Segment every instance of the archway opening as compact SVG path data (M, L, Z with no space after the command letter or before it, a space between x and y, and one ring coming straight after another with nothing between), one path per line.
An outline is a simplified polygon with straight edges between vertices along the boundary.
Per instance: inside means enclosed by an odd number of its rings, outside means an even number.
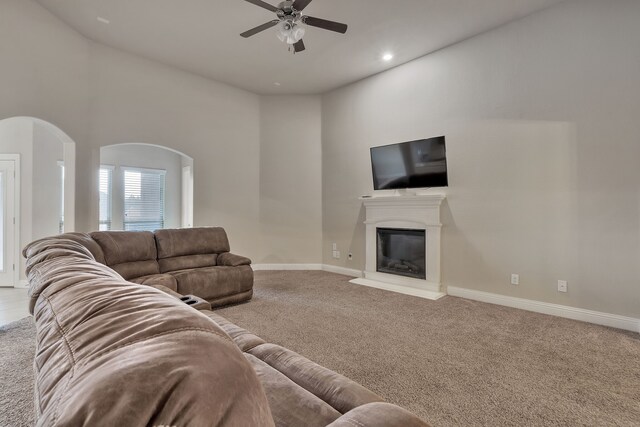
M99 195L99 230L153 230L163 228L184 228L193 226L193 158L181 152L164 146L141 143L124 143L101 147L100 152Z
M14 269L11 285L27 284L19 279L24 277L24 262L19 255L20 249L33 240L67 231L74 231L75 224L75 143L66 133L52 123L33 117L16 117L0 120L0 157L4 162L4 169L0 174L0 207L2 212L0 220L1 235L0 272L10 267ZM0 277L0 286L9 283ZM8 175L9 170L13 176Z

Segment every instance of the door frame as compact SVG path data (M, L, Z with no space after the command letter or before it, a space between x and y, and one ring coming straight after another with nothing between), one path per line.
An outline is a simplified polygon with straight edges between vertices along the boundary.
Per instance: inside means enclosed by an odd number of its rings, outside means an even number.
M21 175L20 162L20 154L0 154L0 160L14 161L15 165L14 190L14 215L15 221L14 226L13 247L12 249L14 257L14 263L16 267L13 272L13 288L19 288L26 287L25 285L20 283L21 258L20 255L20 202L20 179Z

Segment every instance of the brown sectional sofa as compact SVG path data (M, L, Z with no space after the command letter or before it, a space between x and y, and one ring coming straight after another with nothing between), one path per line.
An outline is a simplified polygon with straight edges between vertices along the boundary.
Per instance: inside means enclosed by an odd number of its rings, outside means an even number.
M70 426L81 425L104 426L243 426L424 427L425 423L402 408L383 402L380 397L360 385L285 348L265 341L213 312L208 302L196 296L185 296L157 281L147 286L125 281L121 276L129 267L122 264L137 262L150 266L153 250L139 252L135 261L123 254L96 263L95 253L101 239L75 234L73 240L61 238L41 239L25 248L31 309L37 325L36 376L36 408L38 425ZM170 251L158 253L166 259L190 251L175 243ZM120 271L107 267L113 261ZM141 264L132 270L143 271Z
M186 229L164 229L153 232L111 231L99 231L88 234L82 233L68 233L57 237L76 241L89 249L97 261L113 269L127 281L148 285L160 285L183 294L194 294L203 298L216 307L249 300L253 292L253 271L250 266L252 260L231 253L228 239L225 230L216 226Z

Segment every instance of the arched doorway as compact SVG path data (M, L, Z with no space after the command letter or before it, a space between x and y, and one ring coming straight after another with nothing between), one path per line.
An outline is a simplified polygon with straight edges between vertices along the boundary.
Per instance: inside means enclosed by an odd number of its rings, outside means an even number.
M183 153L168 147L158 145L141 143L123 143L100 147L100 158L99 191L100 196L99 209L99 229L104 230L152 230L160 228L170 228L191 227L193 223L193 158Z
M73 231L75 226L75 143L66 133L52 123L34 117L16 117L0 120L0 161L9 162L4 164L5 169L0 171L0 196L2 212L0 220L2 253L0 255L1 270L6 273L9 266L13 271L11 281L0 277L0 285L11 286L24 285L24 262L19 255L19 250L32 240L56 234L65 231ZM9 171L14 175L14 180L8 175Z

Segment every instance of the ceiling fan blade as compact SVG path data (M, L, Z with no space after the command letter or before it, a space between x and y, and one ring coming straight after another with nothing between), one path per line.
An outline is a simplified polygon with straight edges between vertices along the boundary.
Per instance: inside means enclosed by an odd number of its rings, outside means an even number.
M261 0L244 0L246 1L253 4L273 12L277 12L278 10L279 9L274 6L272 6L272 5Z
M308 6L308 4L313 0L295 0L293 4L293 8L298 11L301 11Z
M343 34L346 33L348 26L345 24L313 17L309 16L304 16L302 19L305 24L327 30L338 32Z
M294 50L296 53L299 52L303 51L306 49L304 43L302 39L301 39L292 46L294 46Z
M273 20L266 23L244 32L240 34L242 37L247 38L256 34L272 27L276 25L281 21L278 20Z

